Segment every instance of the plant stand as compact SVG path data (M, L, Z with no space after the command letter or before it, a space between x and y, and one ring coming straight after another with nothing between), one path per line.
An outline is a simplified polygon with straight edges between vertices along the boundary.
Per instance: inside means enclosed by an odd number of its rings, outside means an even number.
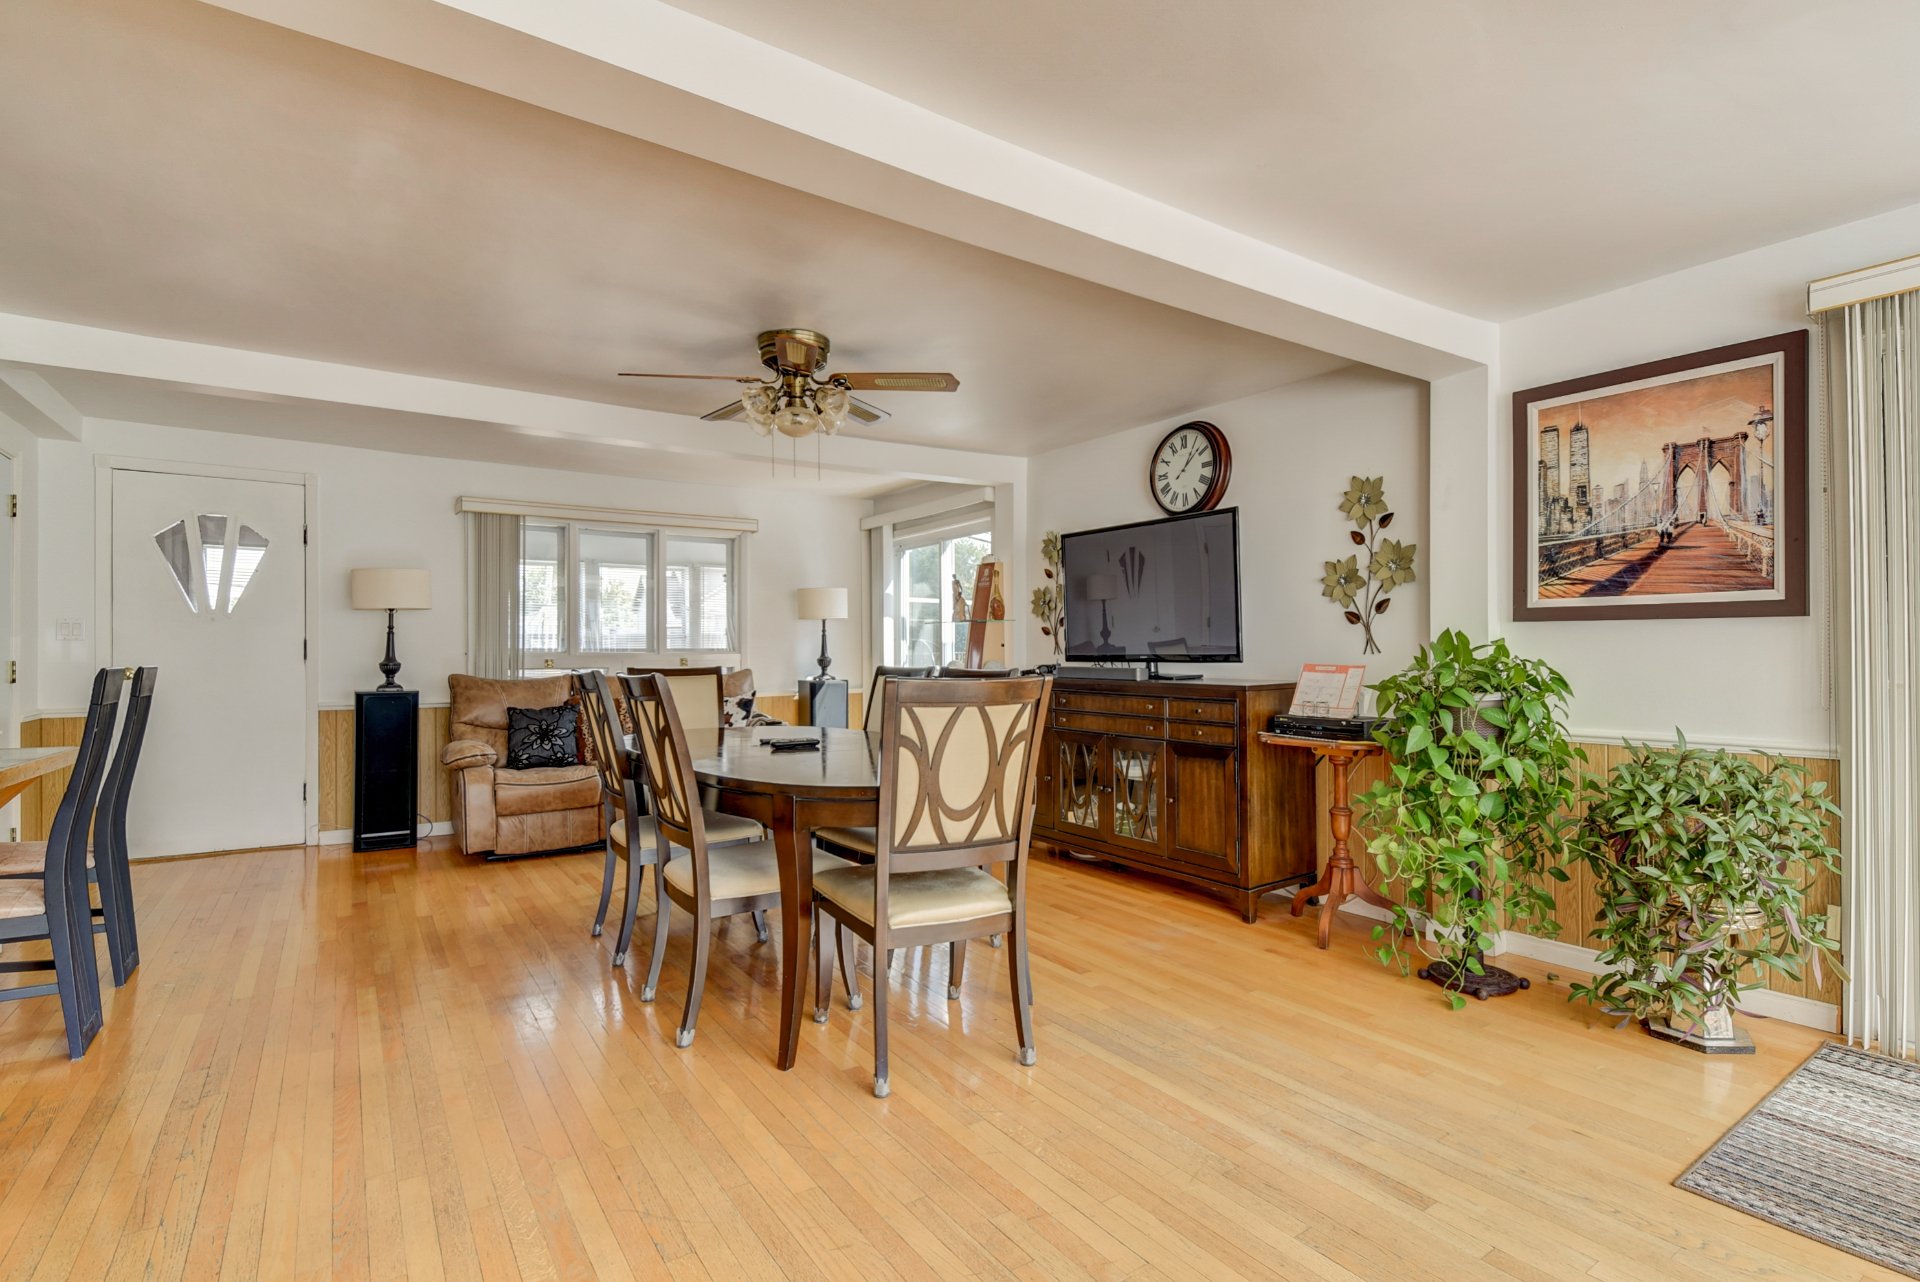
M1733 1012L1727 1005L1721 1005L1706 1010L1697 1024L1684 1027L1673 1024L1667 1018L1655 1017L1643 1021L1643 1026L1650 1035L1705 1054L1754 1054L1756 1049L1749 1035L1736 1025Z
M1530 988L1530 980L1499 967L1483 964L1481 973L1456 969L1452 963L1443 960L1431 963L1417 972L1417 977L1479 1000L1508 995Z

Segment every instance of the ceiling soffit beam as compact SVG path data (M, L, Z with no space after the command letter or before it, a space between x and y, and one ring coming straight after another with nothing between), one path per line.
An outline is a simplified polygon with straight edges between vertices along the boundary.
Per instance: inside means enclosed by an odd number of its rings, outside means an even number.
M1498 326L1388 290L985 134L767 44L653 0L203 0L208 3L470 84L990 250L1222 321L1418 378L1435 379L1490 361L1497 349Z
M739 424L707 424L683 415L377 369L115 331L0 312L0 361L150 379L214 395L335 404L488 423L522 436L581 441L736 460L746 469L766 466L768 443ZM898 442L839 437L827 468L845 473L977 484L1025 480L1025 458ZM30 371L6 370L5 377L24 376L47 385Z
M74 440L81 439L84 419L75 408L41 376L33 371L0 368L0 411L33 435L44 438Z

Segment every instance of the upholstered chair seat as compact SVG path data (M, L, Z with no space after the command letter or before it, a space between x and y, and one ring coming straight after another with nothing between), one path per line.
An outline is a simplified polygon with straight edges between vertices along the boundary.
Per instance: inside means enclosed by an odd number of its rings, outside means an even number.
M876 848L876 830L872 827L830 827L816 830L813 835L816 841L843 853L850 852L872 858Z
M708 853L710 892L715 900L724 900L777 896L780 889L776 852L773 842L764 840L748 844L711 848ZM696 876L692 859L683 854L666 863L665 872L668 885L688 897L694 893ZM814 851L813 866L816 877L825 872L849 869L847 862L822 851Z
M760 841L764 831L756 821L709 810L704 812L709 841L716 844ZM651 816L640 816L633 824L642 850L656 850L658 841L657 833ZM616 845L624 849L628 845L627 825L623 822L609 825L610 837Z
M570 702L575 689L571 674L521 680L496 680L456 674L450 677L449 741L441 755L442 764L452 772L453 821L464 853L505 856L576 849L600 843L605 833L598 769L587 763L516 770L508 768L508 708L555 708Z
M889 878L888 927L894 929L961 923L1011 913L1014 908L1006 884L990 873L978 867L894 874ZM822 872L816 867L815 894L870 928L875 922L875 871L872 866L845 865Z

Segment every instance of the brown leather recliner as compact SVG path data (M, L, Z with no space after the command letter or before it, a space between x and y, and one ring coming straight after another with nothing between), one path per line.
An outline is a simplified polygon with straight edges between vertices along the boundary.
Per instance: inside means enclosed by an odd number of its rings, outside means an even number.
M551 708L566 703L574 692L572 675L516 680L496 680L456 674L449 677L451 698L449 738L441 760L451 771L453 823L464 853L502 857L597 846L604 836L600 777L594 764L513 770L503 767L507 754L507 708Z

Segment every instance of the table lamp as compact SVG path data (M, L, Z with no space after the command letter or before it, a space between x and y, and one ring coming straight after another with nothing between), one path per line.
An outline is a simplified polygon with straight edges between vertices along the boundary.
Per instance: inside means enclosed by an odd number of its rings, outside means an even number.
M848 590L840 587L811 587L796 590L796 613L799 618L805 620L817 619L821 621L821 645L818 660L820 671L818 680L828 680L830 664L827 636L827 620L848 618Z
M402 666L397 658L395 648L394 612L401 609L420 610L431 608L429 572L424 569L402 568L359 568L351 571L350 582L351 607L357 610L385 610L388 616L386 654L379 667L385 678L378 691L397 691L403 688L395 679Z

